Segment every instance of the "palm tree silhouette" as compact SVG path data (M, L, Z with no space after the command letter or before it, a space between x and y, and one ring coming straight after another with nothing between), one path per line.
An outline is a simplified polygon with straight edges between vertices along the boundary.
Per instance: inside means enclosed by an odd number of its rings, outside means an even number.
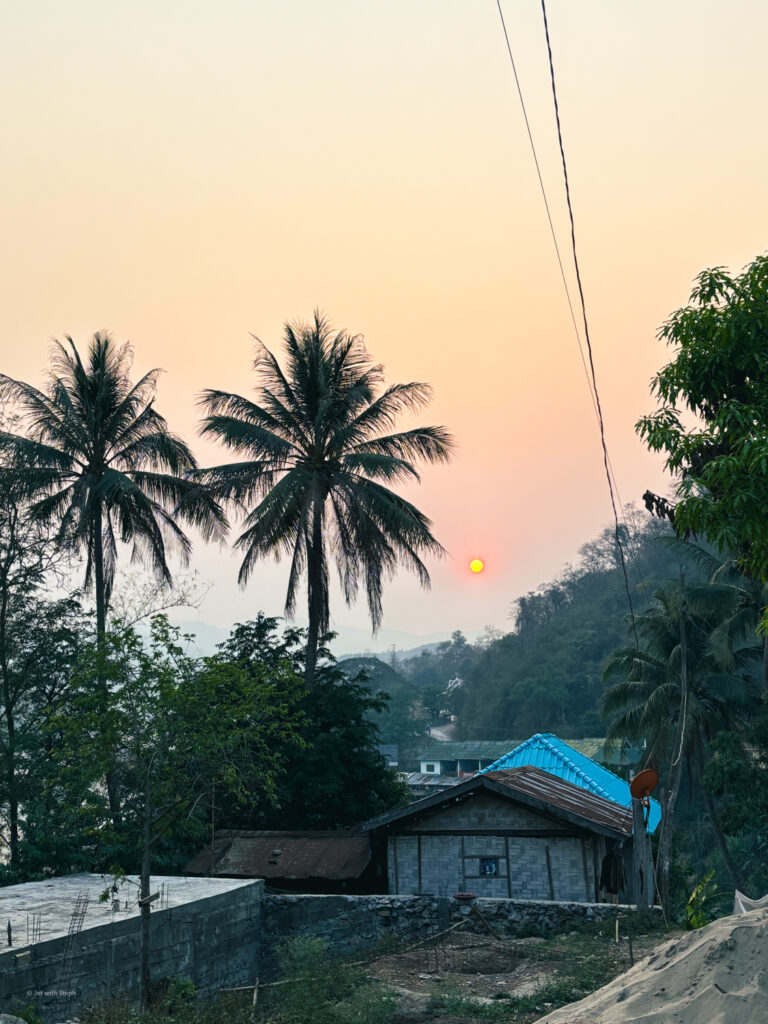
M419 479L414 461L445 462L452 456L453 440L443 427L420 427L392 433L399 414L420 409L431 399L431 388L422 382L383 386L383 367L371 361L361 337L335 331L317 311L311 323L286 323L284 331L285 373L274 354L260 342L254 365L258 379L257 402L230 393L207 389L199 400L206 413L201 432L220 441L244 460L202 471L200 477L216 499L234 503L248 514L235 546L244 552L238 581L245 585L259 557L288 555L291 560L285 608L292 615L301 579L306 578L309 620L305 677L309 689L313 686L319 637L329 628L329 559L336 561L345 602L351 604L363 585L374 632L382 621L382 581L401 564L414 571L425 588L430 582L423 555L441 556L444 550L431 533L431 522L417 508L391 490L388 484Z
M170 431L153 404L159 370L152 369L133 385L128 377L133 353L128 343L117 346L106 332L93 335L84 361L71 338L54 343L50 374L43 391L0 373L0 397L17 405L26 429L23 433L0 432L0 454L7 483L20 474L13 466L23 465L22 487L30 503L30 515L35 519L57 523L57 542L66 549L86 552L85 585L95 587L97 642L102 646L120 541L133 547L133 557L147 562L164 583L172 580L167 558L170 544L186 560L191 544L178 521L195 526L206 538L223 533L227 522L220 508L194 477L196 462L188 446Z

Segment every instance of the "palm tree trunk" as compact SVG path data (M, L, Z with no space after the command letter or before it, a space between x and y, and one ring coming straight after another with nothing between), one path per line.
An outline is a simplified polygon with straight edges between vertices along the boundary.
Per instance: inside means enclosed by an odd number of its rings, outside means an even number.
M320 622L323 615L322 543L322 519L323 499L320 492L321 486L317 479L314 484L314 492L312 516L312 533L308 556L308 623L307 646L305 669L305 682L308 690L312 690L316 673L317 653L319 641Z
M703 790L704 801L715 835L716 840L720 849L735 888L746 895L743 877L732 857L728 848L727 843L718 823L714 806L711 795L705 786Z
M685 573L681 566L680 649L680 683L681 693L678 719L667 782L658 853L659 877L661 902L667 921L670 913L670 875L673 825L676 805L682 777L684 741L687 711L688 680L687 671L687 638L686 634L687 604L685 594Z
M102 510L99 503L94 516L94 542L93 547L96 614L96 646L99 665L97 684L102 697L106 700L108 693L108 688L104 670L104 660L106 656L106 592L104 574L104 567ZM106 785L111 816L114 824L118 824L120 820L120 803L117 780L114 771L108 771L106 778Z

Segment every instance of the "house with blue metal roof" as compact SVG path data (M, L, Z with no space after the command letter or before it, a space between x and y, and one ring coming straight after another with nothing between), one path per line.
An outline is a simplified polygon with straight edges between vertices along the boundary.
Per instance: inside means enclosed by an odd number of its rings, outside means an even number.
M560 739L553 734L537 734L481 770L480 774L530 765L570 782L596 795L615 802L630 809L632 805L629 783ZM649 832L654 832L661 818L661 808L657 800L651 799L648 824Z

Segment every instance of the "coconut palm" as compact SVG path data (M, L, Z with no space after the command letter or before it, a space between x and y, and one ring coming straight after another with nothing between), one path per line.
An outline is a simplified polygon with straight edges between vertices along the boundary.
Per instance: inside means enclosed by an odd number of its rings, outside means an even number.
M760 703L759 650L754 644L733 645L727 652L722 652L722 637L713 645L712 638L722 626L723 593L713 587L713 601L707 615L702 588L696 588L696 610L690 611L681 587L671 586L657 592L652 606L635 619L640 646L617 650L605 662L604 679L618 679L604 693L601 702L603 715L608 719L607 739L646 742L643 764L662 765L666 760L670 766L659 856L662 867L661 885L665 903L668 880L665 869L671 840L670 824L679 787L682 764L687 763L690 777L700 779L705 761L706 744L720 729L738 729L744 725L745 717ZM716 818L711 798L704 792L705 803L724 858L738 888L741 882L740 873L729 852Z
M200 400L206 413L201 434L215 438L244 459L201 472L201 479L217 499L235 503L247 516L235 546L244 553L238 580L244 586L260 557L288 555L291 559L285 608L292 615L301 581L306 580L309 625L307 639L306 682L313 685L319 638L329 627L329 559L336 562L345 600L350 605L363 585L374 632L382 618L382 583L401 564L415 572L423 586L429 586L429 574L422 557L443 555L443 549L433 536L429 519L386 485L419 479L414 461L440 462L449 460L453 440L443 427L420 427L392 433L399 414L421 409L432 395L424 382L383 386L383 367L371 361L361 338L343 331L335 333L325 318L316 313L311 324L287 323L284 331L285 371L274 354L259 341L254 367L258 376L257 401L223 391L205 390Z
M116 345L108 334L96 333L91 340L84 361L70 337L65 344L55 341L48 380L43 390L0 373L0 397L16 405L26 428L23 433L0 432L1 475L13 476L14 458L26 467L22 481L33 518L56 523L58 543L64 548L85 553L85 585L95 587L97 638L103 637L120 541L131 546L134 558L146 561L165 584L172 580L168 562L169 544L185 559L191 544L178 522L194 525L207 537L224 530L226 522L221 510L193 477L197 462L186 444L171 432L153 404L159 370L153 369L132 385L129 376L132 354L129 344Z

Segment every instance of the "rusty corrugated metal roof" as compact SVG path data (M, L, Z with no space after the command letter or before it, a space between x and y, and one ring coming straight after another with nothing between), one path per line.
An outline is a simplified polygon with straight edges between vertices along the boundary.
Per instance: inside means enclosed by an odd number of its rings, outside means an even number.
M517 768L475 775L467 779L462 779L451 788L414 802L407 807L383 814L360 825L360 830L371 830L401 822L410 818L439 811L442 807L469 799L477 792L485 789L519 801L552 816L564 819L581 828L620 838L631 837L633 829L632 813L629 809L615 802L593 794L576 785L533 766L523 766Z
M533 766L522 766L517 768L487 772L483 777L516 793L525 794L552 808L558 809L600 825L631 835L633 826L632 811L616 802L591 793L572 783Z
M185 868L188 874L239 877L340 880L358 878L370 862L370 848L367 834L351 834L343 832L295 832L219 830L214 835L213 852L210 846L200 852Z

